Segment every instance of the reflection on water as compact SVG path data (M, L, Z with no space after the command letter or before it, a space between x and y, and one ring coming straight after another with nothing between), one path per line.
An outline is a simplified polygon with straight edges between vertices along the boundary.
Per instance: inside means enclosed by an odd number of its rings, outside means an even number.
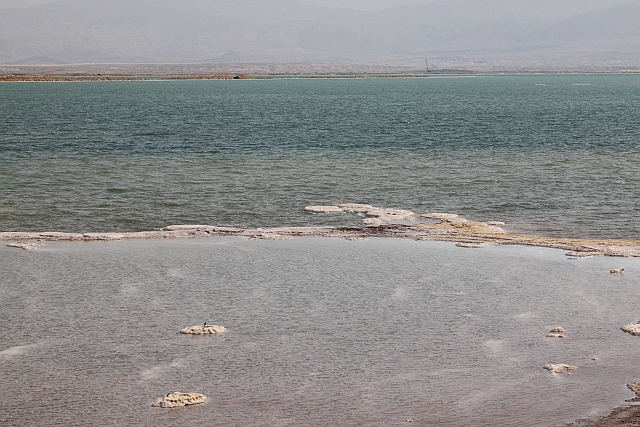
M306 237L287 241L250 241L238 238L205 238L168 241L91 243L47 243L35 252L0 247L0 380L6 397L0 400L0 417L6 425L243 425L398 425L411 418L415 425L542 426L561 423L591 414L603 414L630 396L624 384L638 378L640 339L621 332L619 326L638 319L640 260L606 258L571 260L555 249L501 247L473 250L442 243L376 239L358 242ZM202 406L171 410L150 407L155 398L172 391L203 392L210 400ZM178 330L204 321L221 324L230 330L222 337L181 336ZM579 366L571 375L551 376L540 367L547 363L567 363ZM564 326L567 339L544 338L553 326ZM609 275L609 268L625 266L625 276Z

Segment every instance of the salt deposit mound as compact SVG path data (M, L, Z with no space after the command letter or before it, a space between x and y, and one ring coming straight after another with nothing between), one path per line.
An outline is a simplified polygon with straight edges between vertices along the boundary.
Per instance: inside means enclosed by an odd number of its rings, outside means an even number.
M151 406L158 407L167 408L182 407L197 404L204 403L207 398L203 394L197 393L187 393L175 392L167 394L167 395L157 399Z
M622 326L621 329L626 332L630 333L632 335L636 336L640 336L640 322L636 322L638 323L634 323Z
M576 367L571 365L563 364L548 364L543 367L546 369L550 372L554 374L576 369Z
M219 335L224 333L228 330L224 327L219 325L208 325L197 325L187 328L180 330L180 334L204 335Z

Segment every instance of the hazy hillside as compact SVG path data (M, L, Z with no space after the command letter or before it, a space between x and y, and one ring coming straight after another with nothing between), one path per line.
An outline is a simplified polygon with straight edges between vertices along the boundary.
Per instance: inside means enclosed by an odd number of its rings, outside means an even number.
M107 2L100 0L76 0L41 5L23 9L0 10L0 63L145 62L251 61L255 62L302 61L366 61L370 62L409 61L425 55L443 64L468 63L544 63L546 57L553 63L640 64L640 1L570 0L455 0L369 11L325 7L288 0L261 1L257 0L118 0Z

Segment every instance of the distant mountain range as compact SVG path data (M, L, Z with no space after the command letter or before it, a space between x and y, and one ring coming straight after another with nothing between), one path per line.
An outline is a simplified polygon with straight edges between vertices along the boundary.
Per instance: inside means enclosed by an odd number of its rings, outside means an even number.
M400 6L385 10L366 11L314 6L289 0L96 0L75 0L58 2L22 9L0 10L0 64L115 62L305 62L421 63L423 57L431 58L433 66L518 67L557 67L582 65L640 66L640 1L570 0L462 0L438 1L422 6Z

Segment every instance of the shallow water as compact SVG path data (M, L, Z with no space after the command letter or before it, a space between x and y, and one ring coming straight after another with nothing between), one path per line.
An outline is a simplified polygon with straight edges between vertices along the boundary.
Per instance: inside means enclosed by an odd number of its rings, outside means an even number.
M411 418L415 425L532 426L556 425L592 414L602 415L631 395L624 384L638 379L640 340L618 329L640 317L640 260L607 258L569 259L561 251L539 248L503 247L465 250L448 243L379 239L358 242L321 238L302 238L285 241L259 241L219 238L81 243L48 243L34 252L0 247L0 380L5 398L0 399L0 417L5 425L239 425L398 425ZM172 391L198 391L209 396L206 404L174 411L150 407L155 398ZM229 333L220 337L183 336L177 330L206 321L227 326ZM541 366L548 363L567 363L579 366L572 376L548 374ZM567 339L545 339L548 330L563 325ZM625 275L609 275L608 269L625 266Z
M455 212L476 220L506 220L509 229L545 235L602 238L640 238L640 114L640 75L548 75L532 76L433 77L417 79L321 79L265 81L81 82L45 83L3 83L0 90L0 231L47 231L96 232L145 230L183 223L257 227L304 225L348 225L360 222L356 216L311 215L303 210L305 205L355 202L427 212Z

